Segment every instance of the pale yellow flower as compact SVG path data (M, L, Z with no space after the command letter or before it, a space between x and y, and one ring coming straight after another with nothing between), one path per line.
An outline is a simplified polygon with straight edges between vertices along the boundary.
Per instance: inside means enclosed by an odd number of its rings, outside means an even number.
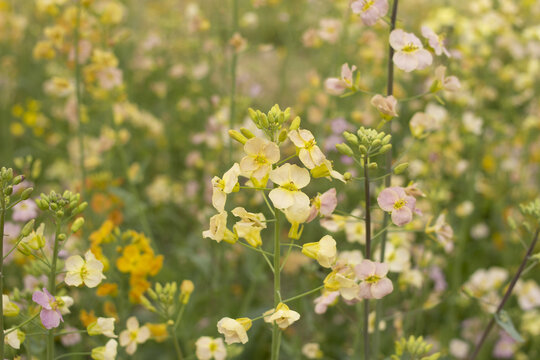
M5 335L5 342L15 349L20 349L20 345L24 342L26 334L18 329L17 330L11 331L9 334ZM9 329L4 332L6 332L12 329Z
M275 184L279 185L279 187L272 190L268 195L277 209L286 209L294 205L302 207L309 207L310 203L309 197L300 190L309 184L310 180L310 176L308 170L305 169L293 164L292 165L287 163L271 171L270 178Z
M98 317L96 321L93 322L87 326L87 331L90 336L100 335L104 335L111 338L115 338L118 336L114 334L114 326L115 318L108 318Z
M399 116L396 109L397 105L397 101L394 96L390 95L390 96L385 97L379 94L377 94L371 98L371 103L379 112L384 119L389 120L393 118Z
M238 236L238 237L243 238L251 245L255 247L262 245L262 239L260 233L262 229L266 228L265 218L262 213L253 213L247 212L243 207L238 207L232 210L233 215L242 219L234 225L234 230Z
M328 274L324 281L325 288L329 291L339 291L341 296L346 300L353 300L357 295L359 288L358 284L356 282L356 277L354 271L350 266L346 265L337 265L330 274Z
M280 155L280 151L278 145L269 141L255 136L247 141L244 146L244 150L247 155L243 157L240 163L240 168L243 174L248 177L252 177L260 181L266 177L270 172L272 168L272 165L279 161Z
M198 360L209 360L213 359L218 360L223 360L226 358L227 354L226 348L222 339L220 338L213 339L213 338L207 336L203 336L198 339L195 344L196 346L196 356Z
M33 230L30 234L22 239L21 242L26 244L27 245L32 249L37 250L44 247L46 242L44 235L45 225L43 222L42 225L41 223L37 229L38 230Z
M326 235L317 242L307 243L303 245L302 252L303 254L316 260L317 260L322 267L329 268L336 262L337 255L336 242L334 238L330 235Z
M2 296L3 300L3 316L9 317L13 317L18 315L20 311L20 310L19 306L12 302L10 300L8 295L3 294Z
M97 360L115 360L116 358L117 352L117 348L118 344L116 340L110 339L106 344L105 346L99 347L92 349L91 355L92 359Z
M299 150L298 157L302 162L308 169L312 169L317 166L321 165L326 158L325 156L317 145L313 135L309 130L301 129L289 132L288 136L294 144Z
M223 211L218 214L214 215L210 220L210 229L202 232L203 238L209 238L214 240L219 243L223 240L232 244L236 242L238 238L234 233L227 228L227 212Z
M102 272L104 266L100 261L96 259L93 253L90 250L85 253L85 259L78 255L72 256L67 259L65 266L67 272L64 282L70 286L78 286L84 283L87 287L92 288L97 286L105 277Z
M127 321L127 329L121 332L119 337L120 345L126 348L126 353L130 355L134 354L137 348L137 345L145 342L149 339L150 335L150 330L145 326L139 327L139 323L136 317L131 316Z
M235 320L231 318L225 317L220 320L217 324L218 332L225 336L225 342L229 345L235 343L240 343L245 344L248 340L247 332L251 327L252 323L249 318L240 318Z
M234 191L238 183L238 177L240 174L240 167L238 163L235 163L223 176L222 180L217 176L212 179L213 190L212 199L212 203L215 209L219 212L223 212L226 203L227 195Z
M287 305L283 303L279 303L275 309L271 309L264 313L265 317L264 318L265 322L270 323L276 323L281 329L285 329L291 325L295 322L300 319L300 314L297 312L289 309Z

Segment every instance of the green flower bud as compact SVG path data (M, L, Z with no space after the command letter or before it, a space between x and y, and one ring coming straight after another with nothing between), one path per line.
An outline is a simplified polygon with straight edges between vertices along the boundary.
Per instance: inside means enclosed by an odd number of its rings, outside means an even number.
M60 241L65 241L67 237L66 238L66 234L62 233L58 235L57 239Z
M56 210L56 215L58 218L62 218L64 215L64 211L62 210L58 210L57 212Z
M260 123L262 127L262 128L267 129L269 126L270 125L269 122L267 115L260 113Z
M35 221L34 218L26 223L21 232L21 236L24 237L28 236L33 230Z
M349 172L345 172L343 175L345 181L348 181L352 179L352 174Z
M381 146L382 143L381 140L377 139L373 141L371 145L373 148L377 148L377 147Z
M75 209L73 213L76 214L82 213L86 208L87 208L88 204L87 202L84 202L82 203Z
M355 135L349 132L345 131L344 133L343 131L343 135L347 142L348 142L352 145L358 145L358 137Z
M50 208L54 211L55 211L59 208L58 207L57 203L53 202L51 203L50 204Z
M71 227L71 232L75 233L79 231L83 225L84 225L85 221L83 217L78 217L74 222Z
M360 154L367 155L368 153L368 149L363 145L359 145L359 147L358 147L360 152L362 153Z
M26 200L30 198L31 194L32 194L34 189L30 187L24 190L21 195L21 200Z
M287 138L288 133L287 130L283 129L282 130L279 135L278 140L280 143L285 141Z
M343 143L339 144L336 144L336 148L340 154L348 156L351 157L355 156L353 151L347 144Z
M240 131L248 140L256 136L249 130L249 129L242 127L241 129L240 127Z
M12 185L17 185L21 183L24 180L24 176L22 175L18 175L20 176L15 177L12 182Z
M246 143L248 139L243 135L239 132L235 130L229 130L228 132L230 137L235 140L241 143L241 144L245 144Z
M373 163L369 163L368 165L368 169L369 169L373 170L378 168L378 164L374 162Z
M151 288L150 287L147 291L151 299L156 300L157 300L158 297L155 291Z
M13 193L13 188L10 184L10 186L7 186L4 190L4 195L9 196Z
M391 137L390 133L389 135L386 135L382 140L382 144L385 145L389 143L390 143L392 135Z
M248 112L250 117L256 125L257 123L258 125L258 117L257 112L253 109L252 108L248 108Z
M292 131L297 130L298 130L301 124L301 120L299 116L296 116L293 120L291 124L289 129Z
M396 174L400 174L402 173L408 168L409 164L410 163L404 163L397 165L394 169L394 173Z
M380 149L380 153L383 154L390 150L391 150L392 146L391 144L389 144L382 146L382 148Z
M33 252L32 251L26 243L22 242L20 242L17 248L17 250L21 253L26 256L31 256L29 255Z
M35 201L37 205L41 210L45 211L49 209L49 204L46 200L42 199L36 199Z

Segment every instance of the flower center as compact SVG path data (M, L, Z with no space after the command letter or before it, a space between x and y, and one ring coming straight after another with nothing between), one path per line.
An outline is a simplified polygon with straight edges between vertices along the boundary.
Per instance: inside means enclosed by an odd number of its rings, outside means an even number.
M84 279L88 276L88 272L86 264L82 266L80 271L80 275L82 279Z
M404 52L408 53L412 53L418 50L418 46L413 45L415 44L409 43L403 47L402 50Z
M363 8L362 6L362 11L364 12L368 10L374 3L376 1L372 0L369 0L365 1Z
M218 345L214 342L211 342L209 346L209 350L213 353L218 349Z
M375 275L372 275L365 279L366 282L371 283L377 283L380 279L381 278Z
M284 189L293 192L298 191L298 189L296 185L291 181L290 182L282 185L280 186Z
M267 161L266 157L261 155L257 155L255 158L255 162L259 164L266 164L267 162Z
M305 149L309 151L316 145L316 141L313 139L309 141L310 142L305 143Z
M401 199L397 201L396 201L394 205L394 209L396 209L396 210L401 208L407 204L407 202L405 200Z

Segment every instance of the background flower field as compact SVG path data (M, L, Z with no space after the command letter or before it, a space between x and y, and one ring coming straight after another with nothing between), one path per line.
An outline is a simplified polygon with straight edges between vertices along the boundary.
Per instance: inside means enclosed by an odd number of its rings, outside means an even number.
M540 181L540 0L405 1L387 0L0 0L0 150L3 244L3 328L5 332L5 358L72 359L189 359L540 359L540 247L536 246L540 217ZM494 325L484 341L480 338L491 320Z

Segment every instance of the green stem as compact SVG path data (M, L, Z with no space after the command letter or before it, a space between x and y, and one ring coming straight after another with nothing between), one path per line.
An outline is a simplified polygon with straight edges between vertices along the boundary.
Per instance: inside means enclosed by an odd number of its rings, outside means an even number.
M387 71L387 96L393 95L394 77L394 66L393 62L394 50L389 44L388 48ZM382 299L379 299L376 304L374 331L374 352L376 356L379 354L380 338L379 324L382 311ZM392 167L392 151L388 151L386 154L386 164L385 164L387 176L385 179L385 188L390 187L391 183ZM396 25L398 6L398 0L394 0L392 4L392 10L390 18L390 25L389 34L395 29ZM380 262L384 262L385 256L386 245L388 230L382 233L380 253ZM387 227L389 223L389 214L385 212L383 220L383 228ZM391 133L391 128L389 127L388 132Z
M49 278L48 289L53 298L56 294L56 275L57 265L59 246L59 236L61 232L61 227L62 223L60 218L56 218L56 227L54 243L53 254L50 270ZM47 351L47 360L54 360L54 329L48 330Z
M365 252L365 258L369 260L371 259L371 208L369 172L368 166L369 162L367 155L364 159L364 176L366 181L364 181L365 210L366 245ZM369 360L370 356L369 343L368 323L369 315L369 299L364 299L363 304L364 311L363 322L363 329L364 351L364 359Z
M276 164L276 166L280 166L282 164L295 157L296 157L296 154L292 155L280 161Z
M0 295L4 294L3 293L3 280L4 276L3 271L3 251L4 235L5 213L5 200L4 196L3 191L3 187L0 187L0 191L2 191L0 195L1 200L0 207L0 238L2 243L0 245L0 258L2 258L2 262L0 264ZM0 337L0 359L4 359L4 318L3 313L0 317L0 331L2 335ZM3 308L3 298L4 297L0 296L0 308Z
M179 342L176 332L175 327L173 327L172 332L173 332L172 336L173 342L177 357L178 360L182 360L183 358L183 357Z
M77 133L79 149L79 165L81 172L81 188L82 198L85 199L86 172L85 165L84 142L84 135L81 117L81 100L82 96L81 91L81 77L79 57L80 28L81 16L81 0L77 0L77 6L76 23L74 31L74 41L75 63L75 84L76 102L77 124Z
M300 294L282 301L284 303L290 302L298 299L316 292L323 289L324 287L324 285L322 285L316 288Z
M278 211L274 207L274 212L276 220L274 227L274 266L273 264L274 272L274 308L276 309L278 304L281 300L281 292L280 263L280 226L279 215ZM279 353L281 336L281 332L277 324L274 322L272 330L272 337L271 360L279 360Z
M54 359L57 360L62 358L66 358L68 357L80 355L84 356L87 355L91 355L91 352L71 352L73 353L68 353L60 355Z
M5 335L5 336L14 331L20 328L29 323L39 316L40 314L39 312L37 313L20 324L16 326L11 328L3 334Z
M230 98L229 121L230 119L229 128L234 129L236 113L236 93L237 71L238 54L235 48L231 48L232 56L230 67L230 74L231 78L230 89ZM232 18L231 37L236 33L238 25L238 0L232 0ZM229 162L232 162L233 139L229 137Z

